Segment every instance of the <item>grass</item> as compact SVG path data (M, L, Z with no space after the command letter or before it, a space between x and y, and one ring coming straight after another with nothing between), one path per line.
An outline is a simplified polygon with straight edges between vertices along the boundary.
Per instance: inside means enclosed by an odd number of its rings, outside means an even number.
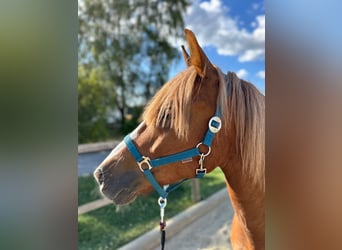
M78 216L78 248L83 250L90 249L115 249L127 243L158 225L159 221L159 207L157 204L158 195L154 192L145 197L138 197L135 202L127 206L123 207L117 213L114 205L109 205L83 215ZM168 199L168 204L165 211L166 219L171 217L183 211L192 205L191 196L191 183L190 181L183 184L180 188L169 194ZM224 176L219 167L201 180L201 194L204 199L224 187L225 183ZM99 194L94 191L97 186L89 177L79 177L79 205L99 198Z
M84 176L78 177L78 206L80 206L86 203L102 198L102 196L99 191L99 187L97 183L92 175L88 175L90 176Z

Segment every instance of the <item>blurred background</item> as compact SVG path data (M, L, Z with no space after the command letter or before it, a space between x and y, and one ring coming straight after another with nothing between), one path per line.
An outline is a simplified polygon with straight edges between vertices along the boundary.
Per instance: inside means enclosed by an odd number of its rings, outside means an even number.
M135 1L115 1L114 5L122 4L124 15L118 15L119 8L112 8L107 1L85 1L77 5L76 1L4 0L0 3L0 182L0 249L78 249L78 227L77 221L78 195L77 146L81 137L84 143L115 138L107 129L114 126L116 133L123 133L125 126L120 125L120 117L124 117L127 124L134 115L136 106L142 106L160 85L184 68L176 58L180 54L179 43L174 36L180 38L184 27L192 28L211 60L224 71L231 70L255 84L266 96L266 249L341 249L342 212L341 177L342 108L341 60L342 56L341 1L334 0L316 1L265 1L265 9L258 9L259 1L254 6L258 11L253 12L252 2L243 1L192 1L187 4L177 1L171 7L166 0L153 2L159 9L165 1L169 12L158 18L172 18L157 21L158 15L153 19L154 12L142 4L141 11L147 11L152 24L137 32L130 22L139 19L127 7ZM140 75L119 74L122 67L102 64L115 54L104 52L110 43L121 49L115 53L124 52L125 41L132 46L142 40L153 43L155 35L161 39L166 34L157 34L153 28L169 22L164 31L171 40L169 46L175 48L159 58L159 53L155 60L170 63L163 69L152 69L152 60L146 52L151 50L149 43L131 50L136 52L126 59L132 62L130 71ZM99 92L104 91L104 86L116 86L111 84L118 84L116 90L128 93L136 102L124 100L113 89L108 92L110 104L103 105L106 110L90 110L99 108L97 96L104 96L97 93L89 95L91 105L81 105L82 91L78 89L93 89ZM121 40L113 34L108 34L107 24L116 25L121 22L126 23L109 31L118 32L130 28L132 33L138 33L135 38L123 34ZM251 37L257 36L262 25L267 26L265 35L266 51L260 50L260 43L252 42ZM90 131L93 126L101 127L102 132L87 139L77 131L81 128ZM134 87L141 81L145 84L149 76L153 78L149 88ZM91 109L82 115L93 114L87 118L78 117L79 111L87 108ZM265 56L266 60L245 61L256 56ZM119 109L122 102L128 105L121 116ZM81 28L94 25L104 29L84 28L84 36ZM143 51L141 65L136 55ZM232 32L223 31L225 27L233 27ZM266 89L262 88L265 75L267 80ZM222 54L226 54L222 65L219 58ZM258 50L248 52L247 46ZM97 15L105 18L98 23ZM149 70L162 73L152 75ZM261 64L252 70L254 63ZM141 24L149 22L141 18ZM95 40L102 37L111 37L107 39ZM160 50L167 45L158 45ZM111 80L114 75L120 80ZM109 20L121 19L116 23ZM184 22L182 27L179 14ZM77 123L83 119L83 125Z

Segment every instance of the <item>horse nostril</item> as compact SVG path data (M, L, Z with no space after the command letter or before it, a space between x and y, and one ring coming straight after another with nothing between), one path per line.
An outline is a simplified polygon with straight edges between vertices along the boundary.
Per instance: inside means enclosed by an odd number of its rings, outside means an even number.
M102 184L104 180L103 173L102 169L99 168L95 170L94 175L95 179L99 182L100 186Z

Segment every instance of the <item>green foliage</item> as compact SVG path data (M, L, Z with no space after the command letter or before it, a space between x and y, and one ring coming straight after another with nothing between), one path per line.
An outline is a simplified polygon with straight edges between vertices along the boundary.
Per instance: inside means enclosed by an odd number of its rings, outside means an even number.
M182 14L188 5L185 0L165 1L144 1L140 0L124 1L98 0L84 0L79 6L79 13L78 17L79 25L79 65L91 65L102 70L103 79L107 79L111 84L102 86L106 89L106 97L112 105L108 108L119 112L121 121L122 129L126 131L132 122L125 124L128 107L144 104L167 79L170 66L173 60L177 58L179 54L169 41L171 37L177 38L183 36L183 21ZM94 134L93 138L106 136L104 126L99 119L92 116L91 119L97 119L99 132L95 135L93 130L88 127L87 133ZM84 142L86 135L82 134ZM138 96L140 104L136 102Z
M141 106L138 106L131 108L129 111L131 117L125 121L121 130L123 134L127 134L131 132L138 126L141 121L140 122L141 115L143 111L143 107Z
M78 177L78 206L80 206L89 202L102 198L102 195L100 194L99 187L97 183L92 175L88 175L90 176L84 176Z
M145 197L139 197L131 204L124 207L118 213L113 205L109 205L83 215L78 216L78 229L79 249L115 249L132 240L158 225L159 219L159 208L156 201L158 196L154 192ZM183 211L193 204L191 200L191 183L187 182L168 196L168 203L165 215L167 219ZM221 170L217 168L201 180L201 192L204 199L208 197L225 186L225 181L224 176ZM94 199L89 196L88 203Z
M109 84L104 80L102 68L90 68L88 69L84 66L79 66L78 71L78 134L79 142L82 143L92 141L96 141L104 139L108 137L110 133L106 120L106 106L110 105L110 103L106 97L106 84Z

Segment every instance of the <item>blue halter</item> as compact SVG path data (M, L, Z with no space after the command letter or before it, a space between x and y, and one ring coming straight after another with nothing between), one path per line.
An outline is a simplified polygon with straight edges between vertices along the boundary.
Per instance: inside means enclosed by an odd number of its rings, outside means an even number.
M170 185L167 188L163 189L156 180L152 174L151 169L157 167L167 164L185 160L191 158L195 156L200 156L199 164L199 168L196 169L196 178L201 178L207 173L206 168L203 167L204 158L209 155L211 151L211 145L213 141L215 135L221 128L222 124L221 120L222 114L220 105L218 105L215 112L214 116L210 118L208 125L208 129L206 133L202 142L198 143L196 147L177 153L155 159L151 159L146 156L142 156L136 147L129 134L125 136L124 141L128 149L132 155L135 159L140 169L151 184L154 188L159 194L162 199L166 200L168 193L174 190L182 184L186 179L181 180L177 183ZM202 144L207 147L208 151L205 153L200 152L199 148ZM230 93L230 83L228 78L227 85L227 97ZM228 76L229 79L229 73Z
M211 146L213 139L215 135L221 128L221 111L218 107L214 116L210 120L208 124L208 129L202 142L198 143L196 147L177 153L155 159L151 159L146 156L142 156L136 147L129 134L125 136L124 141L128 149L132 155L135 159L140 169L151 184L161 197L165 199L167 197L168 193L177 188L185 179L177 183L170 186L164 190L159 184L154 177L150 169L157 167L168 164L184 160L189 159L195 156L200 156L200 165L198 169L196 169L196 178L202 178L206 173L206 168L203 167L203 162L205 157L209 155L211 151ZM208 147L208 152L204 153L200 152L199 148L202 144Z

